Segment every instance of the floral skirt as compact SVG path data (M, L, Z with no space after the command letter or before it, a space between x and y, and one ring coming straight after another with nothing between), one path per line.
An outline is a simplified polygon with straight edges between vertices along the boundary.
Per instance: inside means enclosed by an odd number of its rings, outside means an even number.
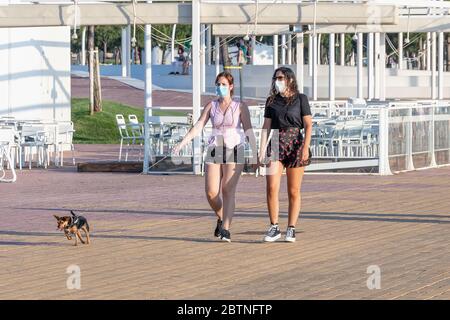
M289 168L302 167L311 164L311 156L312 158L311 150L309 150L309 156L306 161L302 161L302 154L304 146L304 141L302 133L300 128L296 127L289 128L278 129L279 134L278 155L278 160L275 156L271 151L272 149L272 144L276 149L276 141L271 141L275 139L276 135L274 135L269 143L267 150L267 156L272 160L276 160L281 161L284 167Z

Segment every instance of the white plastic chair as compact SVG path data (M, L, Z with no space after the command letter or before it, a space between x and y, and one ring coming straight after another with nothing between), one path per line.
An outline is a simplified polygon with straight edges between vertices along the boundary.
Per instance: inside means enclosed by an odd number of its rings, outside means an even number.
M342 149L344 150L347 157L354 157L363 156L363 120L348 120L344 125L341 136L341 141Z
M62 168L64 161L64 146L69 146L72 153L72 162L74 166L75 164L74 146L73 141L73 133L75 132L73 122L72 121L68 122L62 122L58 124L57 141L56 140L59 164Z
M37 166L44 164L46 167L47 156L45 150L45 139L46 141L45 133L45 129L44 125L40 124L32 124L26 123L22 125L20 146L22 150L22 155L25 159L28 153L29 168L30 170L32 166L33 154L34 156L33 147L36 151L37 161Z
M120 143L119 157L119 161L120 163L122 157L123 141L127 142L127 146L125 158L125 161L128 161L128 155L130 142L133 143L134 139L134 137L130 135L127 129L127 125L126 125L124 116L121 114L116 114L116 122L119 132L121 138Z
M22 150L20 146L20 133L18 129L17 122L13 123L12 122L10 123L0 122L0 128L13 130L14 136L14 140L9 143L9 147L11 148L11 158L15 166L18 164L20 170L22 170Z
M15 143L15 134L13 128L0 128L0 182L15 182L17 178L15 170L15 165L11 158L11 145ZM10 169L12 177L10 178L6 178L7 174L4 167L4 163L6 160L6 165L7 169Z
M140 145L139 152L139 161L141 160L142 148L144 141L144 131L142 125L143 124L140 124L136 115L133 114L128 116L129 126L131 133L131 135L134 139L132 141L133 146L135 144L139 141L139 147Z

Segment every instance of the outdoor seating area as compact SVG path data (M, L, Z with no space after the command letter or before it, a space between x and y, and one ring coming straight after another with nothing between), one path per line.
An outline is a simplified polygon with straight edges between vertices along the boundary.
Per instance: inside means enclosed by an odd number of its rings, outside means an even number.
M2 168L5 166L9 169L19 168L21 170L26 167L31 170L33 166L46 168L53 164L61 168L64 164L64 151L72 151L72 163L75 164L73 139L74 127L72 121L61 121L55 122L51 121L14 119L14 117L0 117L0 145L2 145L2 156L0 157Z
M313 131L311 145L312 153L314 157L323 158L374 158L378 157L379 134L379 106L365 105L358 104L356 108L352 103L346 101L342 102L330 102L325 103L321 102L311 102L311 107L313 115Z
M174 145L180 141L186 135L190 128L188 117L166 116L153 116L149 118L149 138L151 146L150 149L150 158L154 160L156 156L164 156L169 154ZM122 114L116 114L116 122L120 137L120 143L118 161L121 162L123 153L125 151L124 161L129 161L130 151L133 152L133 160L142 161L144 138L144 122L140 121L136 115L129 115L127 121ZM180 152L186 156L192 156L192 150L188 146Z
M334 170L343 165L347 168L377 167L382 158L390 162L393 172L408 170L419 167L430 167L447 163L450 156L449 128L450 112L450 101L366 101L362 99L349 99L345 101L310 101L311 110L313 115L313 132L311 142L311 149L314 163L307 170ZM192 125L188 117L153 117L149 118L149 148L151 163L156 159L169 156L172 149L187 133ZM121 135L119 155L119 162L123 157L123 144L126 143L125 161L129 160L129 151L137 145L136 159L141 162L144 142L144 124L131 114L126 122L123 115L116 115L117 126ZM248 106L258 146L264 119L264 104ZM212 128L208 121L200 137L200 174L204 175L204 164L207 148L207 144ZM386 128L388 150L380 154L380 128L383 124ZM182 149L180 155L193 160L193 142ZM251 156L251 149L248 141L245 145L245 156L248 160ZM420 164L412 159L430 157ZM380 117L381 110L386 110L386 117ZM314 168L315 164L320 163L320 167Z

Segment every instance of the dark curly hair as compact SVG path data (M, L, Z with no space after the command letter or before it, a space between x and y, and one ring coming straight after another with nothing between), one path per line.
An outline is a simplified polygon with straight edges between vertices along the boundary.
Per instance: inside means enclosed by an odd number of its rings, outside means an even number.
M275 87L276 75L279 71L283 74L286 80L286 92L291 93L287 99L287 105L291 105L297 96L298 92L298 86L295 74L290 68L284 67L279 67L274 71L272 79L271 87L268 100L268 104L271 104L274 100L278 92Z

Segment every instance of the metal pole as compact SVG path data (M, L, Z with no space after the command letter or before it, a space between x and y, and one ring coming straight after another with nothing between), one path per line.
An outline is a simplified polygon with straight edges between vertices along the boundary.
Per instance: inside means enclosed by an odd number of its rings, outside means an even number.
M256 36L252 36L251 39L251 49L252 47L251 57L252 65L255 65L256 51Z
M333 33L329 34L329 100L335 100L335 35L336 34Z
M94 52L93 48L90 48L89 53L89 81L90 87L89 85L90 109L90 114L93 115L94 113L94 56Z
M380 83L379 87L380 93L380 100L386 100L386 87L385 81L386 81L385 77L386 65L386 47L385 43L386 35L385 33L380 33L380 54L379 52L380 57L379 61L380 65L379 76Z
M444 68L444 34L443 32L439 32L438 45L438 58L439 56L438 63L438 99L444 99L444 72L443 74Z
M82 49L81 56L81 63L84 67L86 64L86 27L85 25L82 29L82 34L81 45Z
M393 175L390 169L389 158L389 109L385 106L381 106L379 113L379 175Z
M286 46L285 48L286 40L286 36L287 35L283 34L281 36L281 64L284 65L286 64Z
M304 34L302 33L298 33L296 39L296 74L297 78L298 88L301 92L304 92L304 82L303 78L304 68Z
M428 32L426 34L426 59L427 57L426 64L426 70L429 71L431 70L431 34L432 33Z
M316 33L312 38L313 38L313 51L314 49L312 64L313 71L312 82L312 92L313 100L316 101L318 97L317 78L317 62L318 58L317 49L317 43L318 37Z
M431 158L430 163L430 167L436 167L437 165L435 155L435 108L439 106L439 102L438 104L432 104L431 109L431 114L430 133L429 135L430 139L430 143L429 141L430 147Z
M407 155L406 164L406 169L409 170L414 170L413 157L412 153L413 151L413 147L412 142L413 138L412 113L412 106L408 107L408 117L406 129L406 157Z
M126 27L123 27L121 31L121 63L122 77L126 77L127 76L126 65L127 57L126 53L127 49L127 40L126 32L127 34Z
M205 36L206 30L206 25L202 23L201 28L201 38L200 36L201 44L201 49L200 53L201 57L201 66L200 64L201 70L201 92L204 93L206 92L206 53L205 55L206 47L206 42L205 44L206 38L206 34Z
M171 63L175 61L175 44L176 28L177 26L178 25L174 24L172 30L171 47Z
M244 101L243 100L243 76L242 74L243 70L243 66L240 66L239 71L239 80L240 96L240 102Z
M431 38L432 37L431 55L431 63L432 91L432 97L431 97L433 100L437 98L436 81L436 36L436 32L432 32Z
M201 77L200 70L201 62L200 43L201 39L200 32L200 9L201 5L200 0L192 0L192 63L193 61L192 70L192 78L193 82L192 86L193 92L193 119L194 123L200 116L201 96ZM196 136L193 140L193 174L200 174L201 149L200 151L200 137Z
M403 68L403 33L401 32L399 33L398 34L398 69L402 70Z
M278 68L278 35L274 35L273 38L273 66L274 70Z
M144 64L145 72L145 97L144 120L144 152L143 169L143 173L147 174L149 170L149 162L154 160L151 156L151 149L152 141L150 137L149 117L152 116L152 53L151 30L151 24L144 25L144 42L145 66ZM151 3L153 1L147 1L147 3Z
M312 77L313 73L313 66L312 68L313 62L313 50L314 52L313 38L311 34L309 34L308 39L308 72L310 77Z
M374 98L376 99L380 99L380 72L381 68L380 57L380 33L378 32L374 34L374 59L375 57L374 66Z
M357 43L357 97L361 99L363 98L363 33L358 33L357 38L358 36Z
M128 25L126 29L126 77L131 77L131 25Z
M217 76L220 72L220 40L219 36L215 36L215 75Z
M207 66L211 65L212 55L211 56L212 50L212 25L209 25L208 30L207 28L206 41L207 41L206 54Z
M374 34L369 32L368 37L367 53L368 59L368 98L369 100L373 99L374 95Z
M292 63L292 35L290 34L288 34L287 39L287 62L290 66Z
M345 66L345 33L341 33L343 34L340 34L340 65Z
M149 123L149 118L152 114L152 54L151 31L151 25L145 25L144 45L145 59L145 98L144 121L144 154L143 173L147 174L149 170L149 161L152 161L150 152L151 144L149 130L150 130Z
M321 65L321 40L322 34L318 34L317 44L316 48L317 56L317 65Z

